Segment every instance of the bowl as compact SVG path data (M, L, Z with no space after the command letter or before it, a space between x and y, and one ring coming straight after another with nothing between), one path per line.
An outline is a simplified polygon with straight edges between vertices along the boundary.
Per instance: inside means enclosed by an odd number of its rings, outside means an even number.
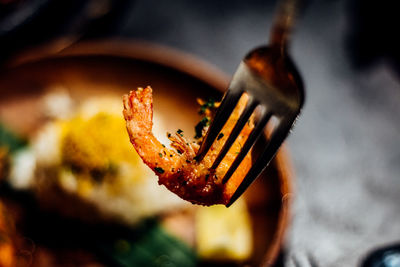
M77 43L59 52L57 43L26 52L6 63L0 75L0 120L18 134L30 136L48 119L39 111L41 106L40 96L60 86L68 89L72 97L79 101L95 95L122 95L137 87L153 86L154 92L154 112L163 115L168 121L167 127L171 132L179 128L194 136L194 126L198 120L196 97L220 99L229 82L229 77L213 66L188 54L154 44L138 42L97 41ZM256 266L270 266L275 262L281 250L290 217L293 193L292 188L293 172L287 150L283 144L275 158L263 173L250 187L244 196L248 204L251 216L254 240L254 251L250 264ZM70 252L65 247L62 254L57 254L57 248L52 248L45 242L36 241L37 251L44 250L49 253L33 255L35 257L57 255L52 257L66 257ZM16 230L24 233L24 227Z

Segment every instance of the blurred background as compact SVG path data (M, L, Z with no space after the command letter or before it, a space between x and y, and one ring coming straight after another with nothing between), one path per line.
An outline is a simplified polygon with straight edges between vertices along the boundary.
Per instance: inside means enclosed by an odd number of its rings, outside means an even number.
M278 264L286 266L308 266L311 257L319 266L358 266L371 250L400 241L400 62L397 9L396 1L348 0L306 1L292 38L290 52L303 77L306 89L306 102L304 110L288 142L296 173L296 191L294 216L287 239L285 251ZM74 0L66 1L44 0L0 0L0 64L4 64L14 56L27 49L62 39L61 49L79 41L102 39L144 40L164 45L190 53L211 63L227 73L232 75L243 56L251 49L267 42L276 1L259 0L247 1L205 1L105 0Z

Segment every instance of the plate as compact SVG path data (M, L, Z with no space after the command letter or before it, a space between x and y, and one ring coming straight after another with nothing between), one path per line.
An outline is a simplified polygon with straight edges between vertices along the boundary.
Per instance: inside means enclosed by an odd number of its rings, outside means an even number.
M11 61L5 66L0 75L0 120L20 135L29 135L35 132L46 119L40 111L40 96L59 86L67 88L74 99L83 100L91 96L102 95L114 95L121 96L133 89L150 85L154 88L154 112L162 115L167 119L166 127L172 132L179 128L184 130L189 136L194 135L194 126L198 119L196 97L220 99L229 82L229 78L219 70L207 63L190 55L157 45L147 43L133 42L98 41L96 42L78 43L61 51L54 44L28 52ZM250 264L256 266L269 266L275 261L281 249L290 216L292 193L292 169L286 148L283 146L269 166L244 195L248 204L252 220L254 240L254 251ZM46 252L58 249L46 246L46 242L36 243L38 247L42 246ZM58 257L66 257L70 251L64 249Z

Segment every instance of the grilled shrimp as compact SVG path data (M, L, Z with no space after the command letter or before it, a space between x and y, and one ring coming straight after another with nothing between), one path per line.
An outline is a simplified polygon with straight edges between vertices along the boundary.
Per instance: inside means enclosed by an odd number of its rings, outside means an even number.
M230 118L223 128L220 134L202 161L198 162L195 157L199 147L198 143L188 141L179 130L173 134L167 133L168 137L171 141L171 148L167 148L156 139L152 132L152 119L153 115L152 98L152 88L138 89L123 97L124 108L123 112L130 140L136 150L146 165L150 167L159 178L159 184L165 185L168 189L182 198L195 204L207 205L220 204L226 205L249 169L251 164L251 152L247 155L236 171L226 183L222 183L223 178L254 126L252 117L246 125L220 164L215 170L210 168L228 137L247 102L247 95L243 95Z

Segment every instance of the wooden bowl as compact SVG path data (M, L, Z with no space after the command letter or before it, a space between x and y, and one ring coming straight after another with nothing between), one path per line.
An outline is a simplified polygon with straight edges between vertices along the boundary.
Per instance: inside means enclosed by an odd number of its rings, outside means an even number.
M104 41L102 42L79 43L59 51L59 45L52 45L31 51L11 61L5 66L0 75L0 120L21 135L29 135L35 132L46 119L40 111L40 96L58 86L66 87L74 99L82 100L90 96L107 94L120 96L137 87L152 86L154 90L154 112L166 115L169 130L174 131L179 128L194 136L194 126L199 119L196 101L197 97L220 99L229 82L229 78L216 68L190 55L153 44L133 42L129 43ZM292 168L284 145L270 165L245 194L252 218L254 239L254 251L250 265L261 266L269 266L274 263L281 249L290 216L292 193Z

